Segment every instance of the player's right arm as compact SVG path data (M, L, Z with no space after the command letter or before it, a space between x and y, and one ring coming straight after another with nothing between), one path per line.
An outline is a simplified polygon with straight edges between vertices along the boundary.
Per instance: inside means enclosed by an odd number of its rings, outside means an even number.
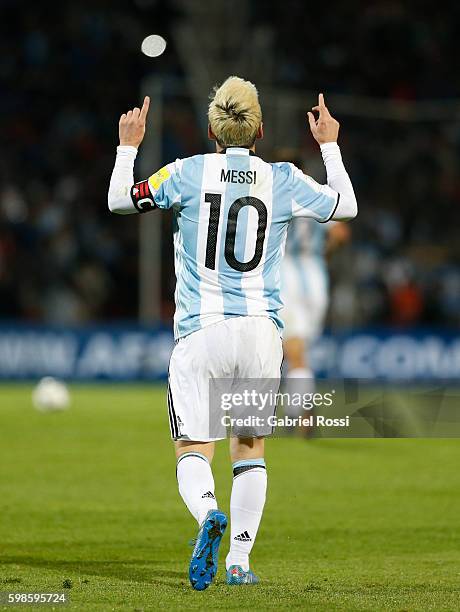
M134 164L138 149L144 137L146 120L150 102L146 95L142 108L135 108L122 115L119 122L119 135L120 143L117 149L117 154L113 171L111 177L108 195L108 207L111 212L121 214L143 213L158 207L159 208L167 209L180 200L179 178L180 160L163 167L147 179L136 183L134 181Z
M312 110L320 113L317 120L311 111L308 115L309 124L313 136L320 146L321 151L327 174L327 185L320 185L304 174L294 166L292 172L292 194L295 205L293 209L293 216L306 217L311 217L323 223L332 219L343 221L354 218L358 211L357 203L352 184L342 160L340 149L337 142L340 125L330 114L325 104L323 94L319 94L318 103Z

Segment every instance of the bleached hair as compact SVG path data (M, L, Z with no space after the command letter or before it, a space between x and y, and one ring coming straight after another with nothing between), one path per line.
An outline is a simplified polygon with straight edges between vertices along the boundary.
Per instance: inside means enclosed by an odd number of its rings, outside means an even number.
M211 129L219 145L223 147L232 146L250 147L254 144L262 119L262 114L257 90L254 84L236 76L230 76L220 86L216 86L212 92L208 112L208 118Z

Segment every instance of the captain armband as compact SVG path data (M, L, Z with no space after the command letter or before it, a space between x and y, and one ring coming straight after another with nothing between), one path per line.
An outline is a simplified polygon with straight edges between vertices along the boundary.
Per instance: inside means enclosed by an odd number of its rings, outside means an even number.
M150 189L149 180L145 180L134 184L131 188L131 199L135 207L139 213L144 213L152 210L157 207Z

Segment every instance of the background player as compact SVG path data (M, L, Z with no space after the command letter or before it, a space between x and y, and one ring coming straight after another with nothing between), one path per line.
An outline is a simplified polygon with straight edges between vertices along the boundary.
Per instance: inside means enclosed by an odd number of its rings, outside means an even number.
M282 296L284 307L281 312L284 324L283 343L285 362L285 391L291 392L314 393L314 374L310 364L309 350L313 342L321 335L329 301L329 279L327 261L327 256L345 243L351 238L349 224L331 221L323 224L305 218L293 220L288 231L285 255L282 262L281 273ZM286 407L286 411L291 417L300 414L298 407ZM301 161L297 166L302 167ZM295 158L295 152L291 158Z
M245 378L278 379L282 356L280 333L283 326L278 314L280 307L280 267L288 225L293 217L309 217L324 223L332 218L349 219L357 214L356 199L337 144L339 124L329 113L321 93L315 110L319 118L308 112L310 130L320 146L328 177L328 185L320 185L289 163L270 164L255 156L255 141L263 136L262 115L255 85L236 77L230 77L215 91L209 107L209 137L216 142L216 153L196 156L170 163L146 180L134 184L133 169L138 147L143 139L149 102L147 97L141 110L137 107L120 118L120 141L109 190L109 209L124 214L172 208L175 222L174 243L177 284L174 329L177 342L171 357L168 396L171 431L175 443L179 492L200 527L189 569L190 581L195 589L202 590L208 586L216 574L218 547L227 523L226 515L217 509L211 465L215 441L225 436L212 436L209 409L209 380L215 378ZM230 447L234 478L231 499L231 543L226 562L228 584L249 584L259 581L249 568L249 557L261 519L267 487L263 432L245 435L233 430Z

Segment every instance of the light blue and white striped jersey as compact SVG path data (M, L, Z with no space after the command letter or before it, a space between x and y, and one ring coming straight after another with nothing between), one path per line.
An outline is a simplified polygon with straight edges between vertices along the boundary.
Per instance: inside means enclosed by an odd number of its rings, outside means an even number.
M325 244L329 224L318 223L310 219L297 219L291 223L287 236L286 247L286 256L305 258L312 257L324 261L325 251Z
M149 185L156 205L163 209L172 208L174 213L174 241L176 278L174 330L176 340L206 326L231 317L248 315L270 317L282 332L283 325L277 313L282 306L280 295L280 265L284 251L288 225L293 217L307 217L322 222L328 221L333 215L338 202L338 194L326 185L320 185L289 162L267 163L244 148L232 147L221 153L199 155L176 161L167 165L149 178Z
M325 245L328 228L334 222L324 223L319 223L309 218L296 218L291 223L288 230L286 242L285 256L281 268L282 300L287 303L293 295L305 297L315 295L327 295L329 280L325 257ZM290 284L295 284L296 288L291 287Z

